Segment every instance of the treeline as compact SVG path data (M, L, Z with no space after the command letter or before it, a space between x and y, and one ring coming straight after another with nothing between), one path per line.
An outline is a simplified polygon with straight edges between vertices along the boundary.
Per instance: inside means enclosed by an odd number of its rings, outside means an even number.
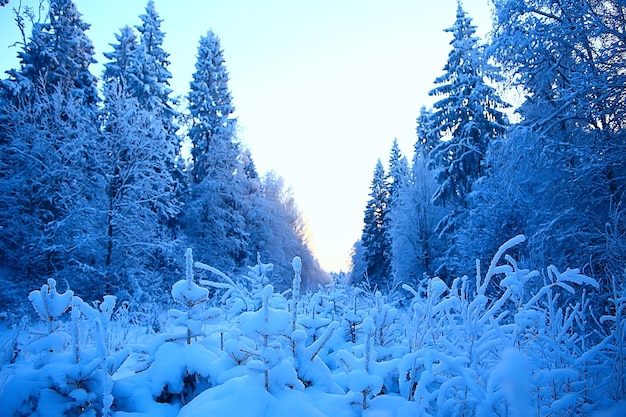
M626 43L623 34L626 10L620 1L557 2L546 0L494 0L494 29L489 43L480 44L470 18L459 3L455 24L448 30L453 38L448 59L430 94L437 100L431 108L423 107L417 119L417 139L412 164L407 161L394 141L387 168L379 161L375 169L365 214L363 234L354 251L352 281L365 279L382 290L437 274L449 283L464 272L476 269L477 258L484 271L488 266L488 257L497 251L498 245L521 233L529 238L525 246L516 248L515 258L525 265L554 265L559 268L577 267L600 282L603 294L611 293L613 284L622 285L626 260L626 218L623 205L626 188L626 72ZM506 89L517 102L515 112L507 112L507 105L497 93Z
M185 248L189 247L210 264L226 272L237 272L257 263L257 257L275 264L272 281L277 288L288 287L292 274L290 262L294 255L302 256L310 283L325 277L307 245L303 223L293 198L280 177L272 172L260 178L250 154L237 139L235 110L228 84L229 78L218 36L210 31L200 39L195 70L187 97L174 99L170 88L169 55L163 48L162 20L150 0L136 27L125 26L116 35L100 78L92 74L89 68L94 62L94 47L87 35L89 27L71 0L49 0L46 19L36 22L28 12L17 15L20 29L31 16L32 32L18 52L19 68L11 69L0 83L0 277L4 281L3 306L25 297L25 291L46 278L53 278L92 299L113 293L122 299L158 300L179 277ZM183 142L189 144L190 156L181 152Z

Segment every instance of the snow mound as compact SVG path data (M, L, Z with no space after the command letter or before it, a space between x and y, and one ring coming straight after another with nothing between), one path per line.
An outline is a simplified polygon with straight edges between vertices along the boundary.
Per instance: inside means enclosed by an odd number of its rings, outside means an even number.
M323 417L327 415L314 406L310 398L304 392L293 390L285 390L274 395L266 391L260 378L251 376L243 376L237 378L233 378L221 385L209 389L205 391L180 410L179 417L222 416L230 415L252 417L279 416L317 417Z

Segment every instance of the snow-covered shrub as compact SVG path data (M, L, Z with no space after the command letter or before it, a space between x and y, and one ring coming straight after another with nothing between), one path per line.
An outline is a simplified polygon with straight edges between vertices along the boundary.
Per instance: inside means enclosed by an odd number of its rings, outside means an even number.
M343 305L341 309L341 323L343 332L347 341L352 343L356 343L358 334L358 329L367 315L367 307L362 306L363 297L361 297L362 291L359 287L348 291L345 298L340 300L343 301Z
M288 359L289 351L285 349L290 331L292 318L290 313L285 309L272 307L270 303L272 297L276 296L273 292L273 287L268 284L262 289L262 304L260 310L242 313L239 318L239 326L242 338L247 338L253 342L253 349L249 351L250 357L246 364L249 370L263 374L265 389L269 391L273 388L270 377L273 370L277 374L286 374L288 368L293 369L293 364L283 363ZM286 385L294 386L301 384L295 377L295 370L289 379L285 378L277 389L281 389Z
M539 291L518 307L514 319L515 326L511 334L512 344L529 357L534 368L531 379L533 388L531 399L538 413L565 416L586 408L589 390L595 388L589 383L599 376L592 370L595 359L586 353L588 341L584 327L589 326L587 313L590 302L583 286L598 287L597 281L583 275L576 269L569 269L560 273L554 266L547 267L546 283Z
M609 314L604 315L600 318L600 322L608 328L604 337L596 346L588 347L585 355L596 352L610 366L611 372L605 374L603 378L598 378L598 385L608 390L608 398L614 401L626 398L626 322L625 318L626 308L626 279L621 279L613 278L612 283L612 295L608 300L610 303Z
M145 413L149 415L169 415L173 414L203 391L215 385L217 376L221 373L222 367L218 357L213 351L201 343L186 344L180 341L164 341L160 340L147 348L152 351L149 360L150 364L147 368L132 372L127 376L116 381L113 390L117 408L129 412Z
M17 375L8 382L0 397L4 412L8 415L47 415L106 416L110 415L113 398L111 393L113 384L112 376L129 354L128 349L111 353L108 343L108 326L115 304L115 297L105 296L103 301L93 308L69 290L58 294L54 279L50 279L41 289L30 292L29 298L36 312L45 322L48 334L32 342L29 347L36 357L32 362L32 369L27 369ZM61 316L70 308L70 319L66 322L61 322ZM83 325L88 322L89 327Z
M507 410L526 410L530 404L537 415L569 415L585 405L584 391L589 389L584 379L592 375L582 365L585 338L580 335L590 331L583 328L588 320L584 312L590 307L585 297L585 286L597 287L597 282L575 270L569 269L562 273L550 266L546 271L547 285L538 288L536 281L541 278L540 272L523 269L505 252L523 242L524 236L518 236L504 243L496 253L484 277L478 265L475 284L466 276L455 279L449 288L439 278L432 278L420 289L403 286L413 297L410 307L401 318L404 327L414 327L408 331L411 352L402 357L399 367L400 395L417 403L419 412L431 415L507 415ZM511 357L526 361L528 374L524 383L512 384L511 377L516 371L507 362ZM534 294L526 289L529 284L541 290ZM516 396L511 396L511 389L525 389ZM524 407L518 398L527 398Z
M219 281L205 279L201 279L199 283L204 286L215 288L223 293L219 297L219 303L222 307L226 315L226 320L230 317L235 317L242 312L257 308L260 304L255 296L260 293L266 279L264 274L271 270L271 264L260 264L260 257L256 257L258 261L257 265L250 270L248 276L244 277L244 282L236 281L218 269L201 262L194 262L194 267L210 273L220 279ZM251 285L251 289L247 286Z
M192 338L202 335L202 325L211 321L215 321L220 317L222 313L221 309L215 307L211 308L207 307L207 302L209 298L209 290L194 283L193 267L194 263L191 249L187 249L185 256L186 262L186 279L178 281L172 286L171 294L174 301L182 306L183 310L174 309L170 309L168 313L174 324L186 326L186 332L187 336L186 340L187 344L191 343Z
M300 292L301 263L294 257L292 290L279 295L266 281L269 264L257 263L246 276L234 279L188 255L186 277L173 285L171 294L177 307L169 312L170 321L156 334L145 331L145 323L133 322L124 303L117 307L113 296L91 305L68 292L59 294L53 281L30 295L45 329L15 362L0 367L0 402L10 415L50 414L184 416L194 417L200 413L240 412L244 415L340 415L344 417L381 415L410 416L594 416L597 409L611 406L625 397L625 327L623 317L626 295L623 285L616 281L608 304L599 312L587 291L598 287L596 281L571 268L561 272L551 265L544 272L522 268L508 252L525 240L520 235L503 244L484 273L478 263L474 277L462 276L447 283L436 277L423 279L414 286L404 285L401 293L384 294L334 283L313 292ZM194 269L211 273L216 281L194 279Z
M336 394L343 394L344 392L337 384L334 380L330 368L323 360L320 354L331 338L336 329L339 327L339 323L335 321L326 326L322 334L313 342L307 345L307 336L305 331L301 330L297 330L292 333L291 338L294 345L293 359L298 378L307 387L314 386L329 393Z
M359 405L362 410L368 409L370 400L382 393L388 392L385 382L390 374L394 374L398 364L398 359L379 361L373 345L376 334L376 329L372 318L368 317L363 321L364 342L353 352L346 350L337 351L336 359L341 370L338 375L339 382L347 392L349 401L353 404Z
M297 323L299 327L303 329L306 335L306 342L311 343L319 339L326 329L335 319L340 317L336 314L336 305L331 302L328 295L321 291L318 291L307 296L297 317Z
M258 292L262 288L269 283L268 274L273 270L274 266L272 263L265 263L261 262L260 253L257 253L257 264L253 266L247 266L248 272L246 276L252 284L252 292Z
M62 293L57 293L56 282L54 279L48 279L46 284L43 284L40 290L35 290L30 293L28 297L33 307L41 319L47 323L50 335L61 326L58 320L70 307L73 295L73 291L69 289Z
M379 355L383 352L383 348L390 348L399 340L400 330L397 325L397 320L399 311L392 303L387 302L387 297L383 295L380 291L375 292L374 305L370 312L374 327L374 343L378 348ZM394 352L387 352L387 355L392 355Z
M120 407L129 411L144 412L150 411L159 413L179 408L193 399L201 392L214 385L217 372L213 369L218 356L203 344L208 334L203 330L205 326L219 323L223 311L217 307L209 307L209 290L197 284L194 277L194 263L192 249L187 249L185 256L185 278L173 284L171 294L173 300L179 308L172 308L167 313L174 331L160 334L153 338L152 342L146 346L136 348L137 353L145 357L134 370L134 374L117 382L114 391ZM139 385L145 388L138 390L133 389ZM178 331L182 326L183 332Z

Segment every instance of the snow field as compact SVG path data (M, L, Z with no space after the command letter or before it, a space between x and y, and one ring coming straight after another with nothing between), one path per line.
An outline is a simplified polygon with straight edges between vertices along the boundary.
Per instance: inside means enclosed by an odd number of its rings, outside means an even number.
M22 334L16 356L2 364L0 371L0 401L3 415L79 416L176 416L191 417L213 415L278 416L465 416L569 416L574 415L607 416L624 415L624 325L621 315L626 297L615 289L613 315L598 314L588 295L598 284L575 269L561 272L551 266L543 273L521 269L505 250L523 242L520 236L502 246L484 276L461 277L448 284L434 277L387 294L334 284L306 294L299 291L301 260L293 259L294 283L292 290L277 294L267 278L272 266L259 262L246 276L235 279L194 260L190 249L186 254L186 277L173 285L171 295L176 307L167 311L167 324L158 335L146 332L144 327L123 324L123 310L112 296L90 306L69 290L61 293L52 279L28 297L43 322Z

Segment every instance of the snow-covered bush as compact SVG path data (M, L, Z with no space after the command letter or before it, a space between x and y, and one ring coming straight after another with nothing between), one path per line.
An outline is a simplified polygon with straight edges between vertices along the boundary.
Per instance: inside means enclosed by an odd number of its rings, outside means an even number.
M547 282L543 287L533 284L539 291L533 294L525 290L528 283L541 279L540 272L521 269L505 251L525 241L524 236L518 236L503 244L495 255L485 275L477 268L475 286L467 276L455 279L449 289L438 277L428 280L425 299L413 288L404 286L414 297L410 308L405 314L404 323L413 323L417 331L411 333L411 352L402 358L400 366L400 389L402 396L417 403L421 412L433 415L460 415L470 413L481 415L506 415L507 410L519 410L521 416L531 408L539 415L569 415L584 408L591 409L587 402L591 372L582 362L586 350L583 345L590 342L583 334L589 335L587 312L586 287L597 287L597 282L575 270L569 269L562 273L552 266L547 267L544 278ZM512 378L517 368L509 363L512 357L526 365L527 375L515 384ZM512 388L521 392L511 395Z
M69 289L62 293L57 292L55 280L50 279L41 289L30 292L29 298L35 310L46 325L46 334L42 337L38 337L30 344L29 348L33 355L31 369L25 369L8 382L0 397L4 412L8 415L73 415L88 416L97 415L106 416L110 415L113 398L111 391L113 385L112 376L130 353L126 348L115 353L109 349L108 336L109 323L115 306L115 296L105 296L102 302L91 307ZM69 308L70 316L68 321L61 321L62 316Z
M185 255L186 263L186 279L178 281L172 286L171 294L174 301L182 306L183 311L176 309L170 309L168 314L175 325L183 325L186 329L187 338L186 341L190 345L192 337L196 337L202 335L202 325L210 321L215 321L221 316L222 312L220 308L208 308L207 304L209 297L209 290L200 286L194 282L193 268L194 264L192 250L188 248Z
M41 319L47 323L50 335L61 325L58 320L70 307L73 295L73 291L69 289L62 293L58 293L56 287L56 281L53 279L48 279L47 283L42 286L40 290L35 290L30 293L28 297L33 307Z
M362 410L368 409L370 400L380 394L385 389L385 381L390 374L393 373L397 365L397 360L383 361L378 362L374 343L376 329L372 318L368 317L363 324L364 342L354 353L346 350L341 350L337 353L336 358L338 365L344 374L339 373L338 378L347 392L349 401L353 404L358 404Z
M14 350L21 353L0 368L0 400L7 415L82 415L195 416L208 414L279 415L363 417L379 415L410 416L555 416L584 415L595 417L595 411L623 404L626 383L624 306L626 298L624 286L616 279L609 305L598 312L590 296L599 284L576 269L560 271L551 265L543 271L522 268L508 253L525 239L519 235L502 245L484 273L478 263L474 275L455 278L448 284L436 277L423 279L414 286L406 284L395 293L386 294L334 283L313 292L300 292L302 268L300 258L293 258L293 289L282 294L275 292L266 275L271 266L258 260L245 277L233 278L203 263L193 261L191 250L186 253L186 277L173 285L171 295L176 307L168 311L169 320L156 335L129 319L125 303L116 308L113 296L91 305L69 292L59 293L53 280L30 294L31 303L42 319L42 331L31 330L31 344ZM194 271L208 272L213 280L194 278Z

